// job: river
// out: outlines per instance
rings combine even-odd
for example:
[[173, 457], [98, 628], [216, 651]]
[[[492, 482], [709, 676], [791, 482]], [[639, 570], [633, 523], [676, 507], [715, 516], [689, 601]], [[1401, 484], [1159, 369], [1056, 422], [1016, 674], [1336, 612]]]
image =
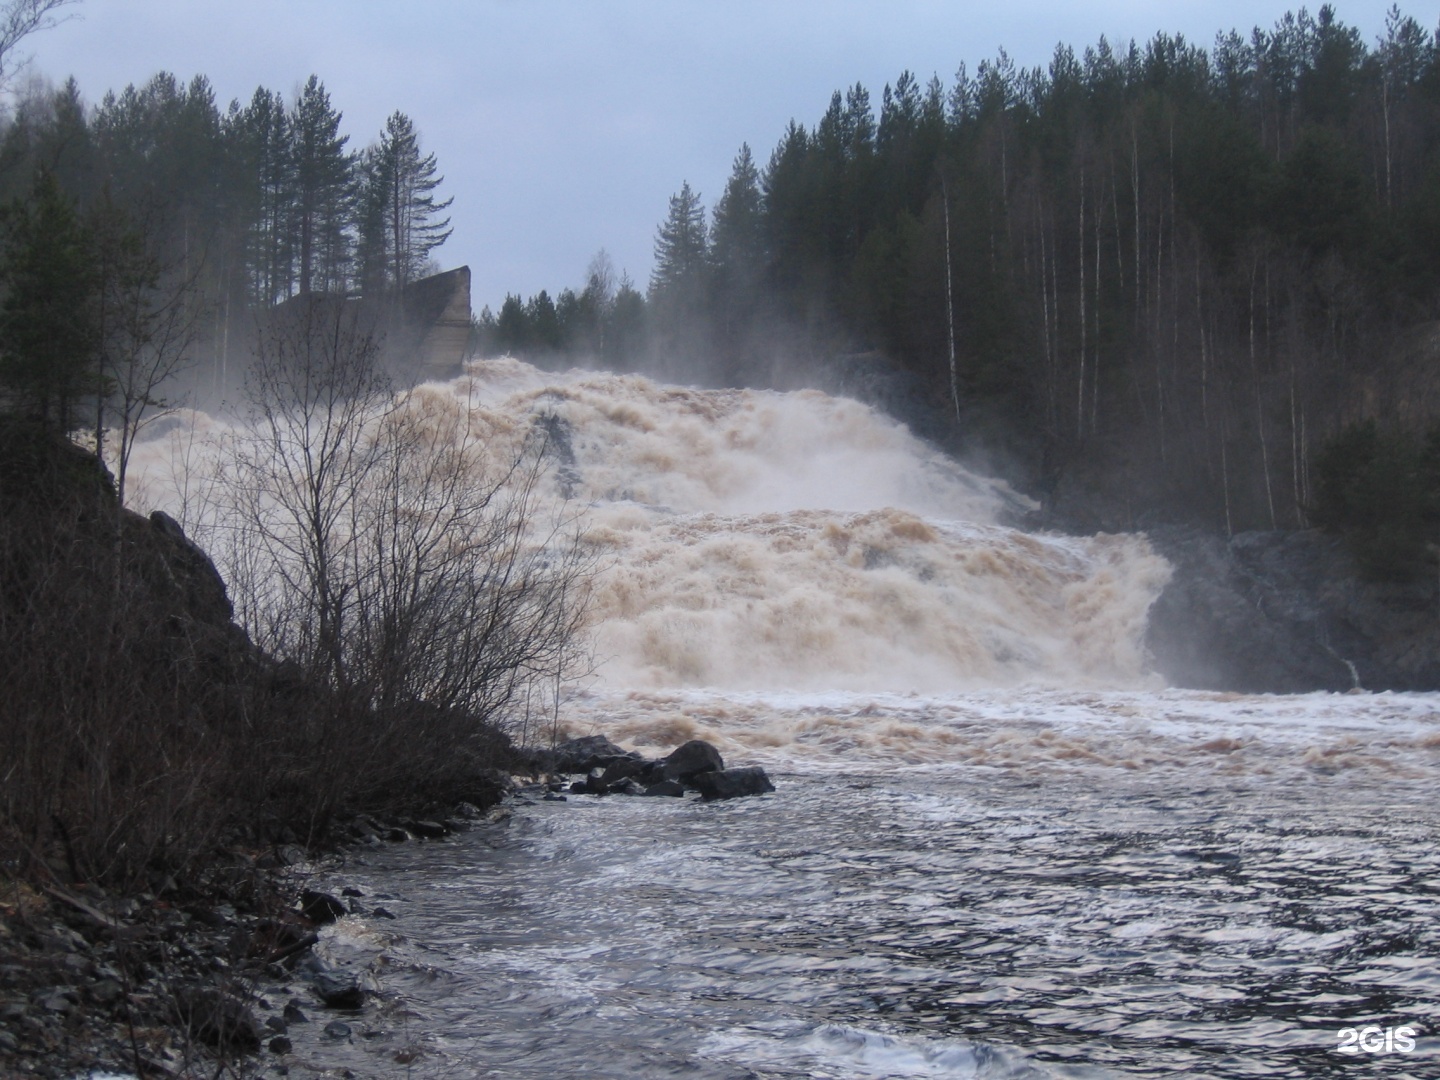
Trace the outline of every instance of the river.
[[[943, 457], [865, 406], [821, 394], [691, 390], [596, 372], [552, 376], [505, 359], [417, 393], [496, 417], [541, 417], [555, 436], [556, 487], [584, 510], [588, 542], [603, 556], [595, 593], [594, 674], [570, 687], [537, 738], [598, 732], [653, 755], [694, 737], [711, 739], [732, 764], [763, 764], [778, 791], [733, 802], [579, 796], [560, 802], [521, 797], [507, 818], [441, 842], [363, 850], [317, 878], [326, 889], [354, 888], [398, 917], [352, 916], [325, 933], [327, 960], [363, 972], [375, 995], [346, 1038], [325, 1037], [319, 1013], [291, 1028], [295, 1064], [381, 1076], [768, 1078], [772, 1077], [1419, 1076], [1440, 1073], [1440, 767], [1440, 696], [1389, 694], [1247, 696], [1168, 689], [1149, 671], [1143, 645], [1146, 612], [1169, 574], [1143, 537], [1034, 535], [1007, 525], [1027, 509], [1024, 497]], [[138, 450], [142, 480], [165, 501], [159, 439]]]

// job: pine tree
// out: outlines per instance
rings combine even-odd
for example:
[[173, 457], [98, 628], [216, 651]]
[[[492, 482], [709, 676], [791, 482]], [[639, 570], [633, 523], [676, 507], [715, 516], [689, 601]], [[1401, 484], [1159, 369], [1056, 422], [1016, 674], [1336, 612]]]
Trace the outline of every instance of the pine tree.
[[747, 277], [763, 265], [765, 256], [764, 215], [764, 201], [760, 186], [760, 179], [749, 146], [744, 144], [736, 157], [725, 190], [715, 206], [711, 231], [711, 259], [722, 280]]
[[293, 217], [291, 206], [295, 190], [290, 142], [289, 119], [282, 95], [257, 87], [249, 105], [239, 113], [231, 132], [246, 192], [243, 202], [246, 235], [244, 248], [252, 303], [264, 307], [277, 303], [291, 294], [294, 277], [292, 237], [289, 225]]
[[93, 396], [99, 387], [96, 359], [97, 338], [95, 312], [97, 284], [91, 238], [69, 198], [63, 193], [51, 171], [38, 171], [30, 198], [13, 206], [7, 214], [4, 259], [5, 300], [0, 305], [0, 386], [21, 409], [68, 432], [79, 425], [78, 403], [83, 396]]
[[715, 206], [711, 231], [711, 260], [713, 268], [712, 308], [714, 312], [717, 341], [724, 365], [723, 376], [728, 383], [744, 378], [743, 340], [758, 311], [761, 284], [766, 264], [765, 209], [759, 175], [747, 143], [737, 154], [724, 192]]
[[362, 297], [377, 298], [385, 294], [388, 288], [391, 267], [389, 234], [387, 218], [391, 187], [379, 146], [372, 145], [363, 152], [357, 166], [354, 208], [356, 232], [355, 271], [357, 285]]
[[298, 290], [302, 295], [314, 291], [342, 291], [346, 284], [349, 256], [347, 227], [350, 219], [352, 160], [343, 150], [349, 137], [339, 135], [341, 114], [331, 106], [329, 96], [316, 76], [312, 75], [298, 97], [289, 119], [294, 195], [292, 207], [294, 238], [298, 248]]
[[434, 153], [421, 156], [418, 136], [410, 119], [398, 110], [388, 118], [379, 144], [375, 165], [384, 200], [389, 285], [400, 289], [423, 274], [431, 252], [451, 236], [449, 219], [436, 220], [437, 216], [451, 205], [452, 198], [436, 202], [434, 191], [443, 181], [443, 176], [437, 176], [437, 163]]
[[654, 250], [655, 264], [650, 283], [651, 299], [671, 294], [692, 292], [696, 289], [708, 265], [708, 239], [704, 208], [699, 198], [685, 181], [680, 192], [670, 198], [668, 216], [658, 229]]

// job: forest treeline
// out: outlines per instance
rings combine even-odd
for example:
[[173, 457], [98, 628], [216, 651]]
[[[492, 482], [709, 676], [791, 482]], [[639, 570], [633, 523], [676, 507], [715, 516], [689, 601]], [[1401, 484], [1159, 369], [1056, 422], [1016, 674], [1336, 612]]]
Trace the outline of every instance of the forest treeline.
[[[38, 82], [22, 92], [0, 131], [0, 185], [10, 266], [28, 257], [70, 261], [56, 276], [63, 281], [71, 320], [88, 325], [67, 331], [65, 360], [44, 370], [63, 396], [93, 395], [107, 377], [99, 357], [116, 347], [102, 340], [117, 324], [112, 293], [128, 293], [131, 305], [184, 316], [185, 344], [171, 343], [190, 365], [199, 361], [196, 383], [207, 389], [232, 390], [250, 344], [255, 316], [295, 296], [318, 293], [384, 300], [431, 269], [431, 253], [451, 235], [435, 155], [423, 151], [414, 123], [400, 110], [392, 114], [371, 144], [355, 150], [340, 130], [342, 115], [313, 74], [291, 99], [261, 86], [246, 103], [219, 104], [207, 79], [198, 75], [187, 84], [161, 72], [143, 85], [108, 93], [94, 106], [87, 105], [74, 78], [55, 91]], [[58, 226], [80, 247], [36, 250]], [[20, 389], [33, 398], [32, 371]], [[33, 228], [37, 215], [50, 215], [46, 227]]]
[[[164, 74], [87, 108], [76, 84], [27, 91], [0, 128], [0, 687], [0, 877], [150, 887], [211, 867], [226, 844], [321, 839], [356, 810], [414, 814], [498, 798], [503, 787], [491, 770], [511, 765], [511, 739], [535, 741], [559, 686], [589, 663], [583, 632], [594, 560], [564, 509], [552, 509], [541, 482], [550, 463], [545, 428], [493, 430], [457, 405], [446, 409], [391, 382], [384, 359], [387, 320], [449, 230], [434, 156], [421, 152], [413, 123], [397, 111], [370, 147], [350, 152], [325, 89], [313, 76], [290, 102], [264, 89], [222, 111], [203, 77], [184, 85]], [[142, 429], [176, 403], [187, 368], [221, 379], [232, 353], [238, 410], [222, 439], [188, 461], [176, 516], [139, 517], [125, 506], [127, 462]], [[13, 14], [32, 12], [42, 29], [66, 0], [0, 0], [0, 86]]]
[[836, 93], [812, 127], [792, 121], [763, 165], [744, 146], [710, 211], [687, 183], [672, 199], [656, 237], [654, 273], [645, 297], [592, 271], [583, 289], [507, 300], [480, 321], [483, 346], [534, 357], [598, 355], [621, 366], [657, 367], [680, 355], [704, 381], [764, 384], [789, 362], [823, 368], [868, 352], [919, 377], [939, 425], [931, 431], [953, 448], [985, 448], [1070, 523], [1126, 529], [1161, 520], [1187, 520], [1230, 531], [1311, 524], [1318, 491], [1318, 452], [1352, 421], [1428, 423], [1440, 280], [1440, 73], [1435, 33], [1393, 8], [1374, 43], [1326, 7], [1284, 16], [1272, 29], [1222, 33], [1208, 49], [1163, 32], [1146, 44], [1059, 46], [1047, 67], [1018, 68], [1004, 52], [945, 83], [904, 72], [874, 100], [861, 84]]

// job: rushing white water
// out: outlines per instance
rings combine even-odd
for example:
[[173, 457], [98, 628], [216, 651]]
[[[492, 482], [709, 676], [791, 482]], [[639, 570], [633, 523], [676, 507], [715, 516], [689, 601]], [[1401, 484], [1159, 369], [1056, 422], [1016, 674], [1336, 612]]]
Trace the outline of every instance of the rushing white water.
[[1169, 573], [1140, 537], [1063, 538], [1029, 535], [994, 523], [1001, 513], [1027, 503], [1003, 484], [968, 471], [914, 439], [902, 426], [853, 401], [813, 392], [702, 391], [663, 386], [640, 377], [574, 373], [556, 380], [504, 359], [479, 365], [449, 391], [510, 415], [527, 412], [556, 418], [569, 492], [592, 507], [589, 537], [609, 555], [596, 605], [600, 684], [612, 688], [709, 687], [720, 689], [922, 691], [1020, 684], [1139, 686], [1146, 681], [1141, 642], [1146, 611]]
[[[379, 851], [335, 874], [402, 917], [345, 919], [324, 942], [329, 959], [367, 968], [379, 995], [348, 1042], [295, 1028], [296, 1057], [309, 1066], [346, 1064], [365, 1075], [806, 1077], [1255, 1076], [1414, 1076], [1433, 1070], [1439, 1053], [1440, 697], [1427, 694], [1252, 696], [1165, 689], [1145, 665], [1144, 618], [1170, 572], [1141, 536], [1034, 536], [1001, 523], [1026, 500], [944, 458], [868, 407], [820, 394], [690, 390], [600, 373], [545, 374], [508, 359], [415, 392], [421, 407], [469, 410], [497, 439], [540, 425], [552, 435], [555, 495], [584, 506], [588, 540], [605, 555], [595, 600], [596, 674], [565, 697], [554, 730], [574, 735], [600, 732], [653, 755], [696, 736], [713, 741], [733, 763], [763, 763], [779, 784], [775, 795], [710, 807], [688, 800], [571, 798], [570, 803], [521, 802], [512, 820], [442, 845]], [[138, 450], [144, 491], [175, 512], [202, 468], [165, 469], [177, 446], [201, 463], [211, 451], [188, 433], [223, 426], [199, 415]], [[1421, 1034], [1411, 1054], [1338, 1054], [1342, 1028], [1413, 1024]]]

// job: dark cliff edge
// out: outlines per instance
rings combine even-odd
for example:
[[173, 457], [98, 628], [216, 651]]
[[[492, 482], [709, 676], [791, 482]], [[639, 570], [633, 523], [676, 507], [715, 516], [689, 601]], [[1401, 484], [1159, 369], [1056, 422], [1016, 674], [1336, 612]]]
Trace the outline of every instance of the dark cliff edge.
[[441, 723], [432, 715], [379, 716], [268, 656], [237, 626], [225, 583], [208, 555], [164, 513], [143, 517], [120, 508], [112, 480], [92, 455], [42, 425], [0, 417], [0, 1075], [64, 1079], [95, 1072], [141, 1076], [251, 1075], [255, 1051], [289, 1052], [284, 1019], [305, 1009], [354, 1008], [362, 993], [309, 951], [326, 916], [303, 892], [308, 858], [351, 845], [444, 838], [503, 795], [510, 748], [504, 734], [479, 724]]
[[1339, 538], [1316, 530], [1242, 533], [1229, 540], [1193, 529], [1162, 527], [1148, 530], [1152, 545], [1174, 566], [1174, 576], [1151, 609], [1146, 642], [1156, 670], [1173, 686], [1239, 692], [1297, 693], [1321, 690], [1432, 690], [1440, 688], [1440, 590], [1435, 579], [1399, 584], [1363, 580]]

